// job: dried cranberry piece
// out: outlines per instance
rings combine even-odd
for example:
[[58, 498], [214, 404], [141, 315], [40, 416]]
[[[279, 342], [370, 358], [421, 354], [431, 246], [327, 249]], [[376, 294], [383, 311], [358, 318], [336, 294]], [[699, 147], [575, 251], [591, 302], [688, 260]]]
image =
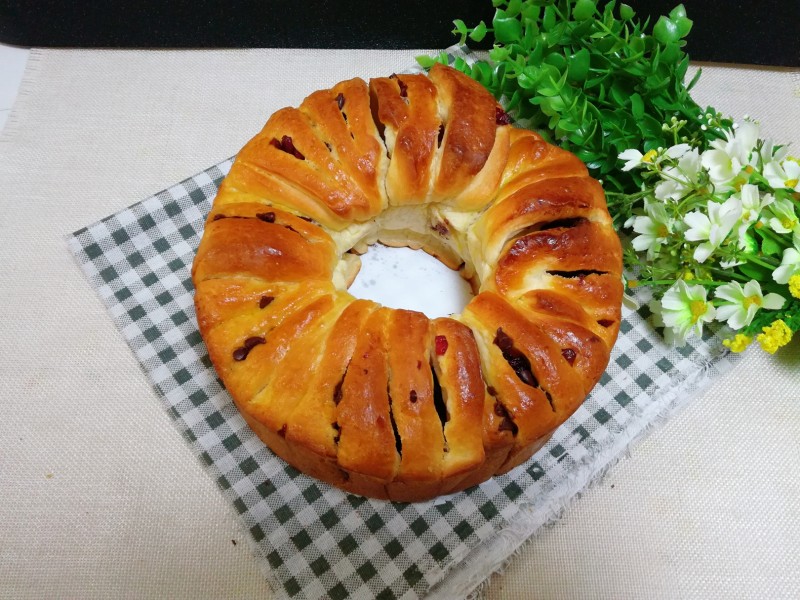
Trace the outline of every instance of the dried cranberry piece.
[[597, 321], [599, 325], [600, 325], [605, 328], [607, 328], [613, 325], [615, 321], [613, 320], [606, 319], [602, 319]]
[[294, 145], [291, 137], [287, 135], [283, 135], [280, 141], [276, 138], [273, 138], [270, 142], [270, 144], [280, 150], [292, 155], [301, 160], [305, 159], [304, 155], [298, 151]]
[[443, 335], [437, 335], [435, 338], [435, 351], [437, 355], [441, 356], [445, 354], [448, 348], [448, 343], [447, 338]]
[[258, 219], [268, 223], [274, 223], [276, 216], [274, 212], [268, 212], [264, 213], [257, 213], [256, 216]]
[[226, 217], [226, 215], [222, 214], [215, 214], [212, 220], [215, 221], [216, 221], [227, 218]]
[[510, 125], [512, 121], [511, 120], [510, 115], [498, 106], [496, 109], [496, 125]]
[[284, 151], [291, 154], [297, 158], [301, 160], [305, 159], [304, 155], [297, 150], [294, 145], [291, 137], [284, 135], [281, 141], [281, 145]]
[[571, 365], [573, 365], [577, 355], [576, 351], [570, 348], [562, 349], [561, 353], [565, 360]]
[[499, 402], [495, 402], [494, 407], [494, 413], [503, 419], [498, 427], [498, 431], [511, 431], [512, 435], [516, 436], [518, 432], [518, 427], [514, 422], [506, 407]]
[[410, 393], [410, 401], [411, 403], [415, 403], [416, 402], [418, 398], [417, 393], [415, 390], [411, 390]]
[[504, 352], [511, 350], [513, 346], [513, 340], [504, 332], [503, 332], [502, 328], [498, 328], [496, 332], [496, 336], [493, 342], [496, 345]]
[[252, 349], [257, 345], [265, 343], [265, 338], [257, 336], [253, 336], [246, 339], [241, 347], [238, 348], [233, 351], [233, 356], [234, 360], [239, 361], [245, 360]]
[[337, 97], [336, 98], [337, 106], [340, 111], [343, 107], [345, 103], [345, 99], [342, 93], [339, 93]]
[[250, 350], [254, 347], [261, 344], [265, 344], [265, 338], [257, 336], [247, 338], [244, 342], [243, 347], [248, 350]]
[[259, 308], [263, 309], [264, 308], [265, 308], [274, 301], [274, 297], [272, 296], [266, 296], [266, 295], [261, 297], [259, 304]]
[[449, 230], [446, 224], [442, 222], [438, 222], [430, 227], [432, 230], [437, 232], [440, 236], [448, 236]]
[[445, 132], [445, 128], [444, 124], [440, 124], [438, 135], [437, 143], [437, 147], [441, 147], [441, 146]]
[[532, 371], [532, 368], [529, 360], [521, 351], [514, 347], [512, 338], [502, 331], [502, 328], [498, 328], [493, 343], [501, 349], [503, 357], [507, 361], [518, 377], [522, 382], [533, 387], [539, 387], [538, 381]]
[[514, 422], [508, 417], [503, 418], [503, 419], [498, 427], [498, 431], [502, 432], [503, 431], [511, 431], [514, 436], [517, 434], [518, 428]]
[[338, 405], [341, 401], [343, 397], [343, 393], [342, 389], [345, 376], [344, 374], [337, 384], [334, 389], [333, 398], [335, 405]]

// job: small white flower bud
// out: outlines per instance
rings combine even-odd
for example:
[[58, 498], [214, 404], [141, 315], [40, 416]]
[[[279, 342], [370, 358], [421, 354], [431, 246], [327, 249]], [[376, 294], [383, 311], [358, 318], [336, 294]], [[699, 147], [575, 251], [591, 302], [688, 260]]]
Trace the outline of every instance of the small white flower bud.
[[704, 124], [701, 125], [701, 130], [705, 131], [707, 130], [707, 126]]

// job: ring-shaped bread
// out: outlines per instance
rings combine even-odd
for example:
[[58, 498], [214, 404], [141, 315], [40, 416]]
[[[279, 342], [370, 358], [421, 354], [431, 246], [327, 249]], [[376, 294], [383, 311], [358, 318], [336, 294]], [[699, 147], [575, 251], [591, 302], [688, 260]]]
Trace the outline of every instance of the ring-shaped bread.
[[[250, 427], [274, 452], [301, 471], [353, 493], [398, 501], [419, 501], [470, 487], [527, 461], [582, 402], [605, 370], [619, 328], [622, 291], [620, 243], [612, 227], [602, 188], [576, 156], [547, 143], [536, 133], [511, 127], [507, 115], [483, 86], [451, 68], [437, 64], [428, 73], [350, 80], [312, 94], [297, 108], [280, 109], [239, 153], [214, 202], [193, 267], [197, 321], [215, 369]], [[360, 264], [358, 255], [374, 242], [424, 249], [471, 281], [476, 293], [461, 315], [431, 320], [419, 312], [390, 309], [347, 292]]]

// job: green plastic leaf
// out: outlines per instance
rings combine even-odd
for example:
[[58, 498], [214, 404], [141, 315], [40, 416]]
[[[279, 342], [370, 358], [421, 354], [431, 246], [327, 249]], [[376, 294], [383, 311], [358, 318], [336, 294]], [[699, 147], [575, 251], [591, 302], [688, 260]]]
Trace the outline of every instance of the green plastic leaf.
[[575, 83], [580, 83], [585, 81], [588, 76], [590, 65], [590, 54], [587, 48], [583, 48], [572, 55], [567, 62], [568, 66], [567, 75], [568, 80]]
[[674, 20], [678, 18], [686, 18], [687, 15], [686, 10], [683, 4], [679, 4], [669, 12], [669, 18]]
[[416, 62], [424, 69], [430, 69], [437, 61], [433, 58], [429, 56], [425, 55], [420, 55], [415, 57]]
[[641, 119], [644, 115], [644, 103], [641, 97], [638, 93], [633, 93], [630, 98], [631, 106], [631, 111], [633, 115], [636, 119]]
[[573, 18], [577, 21], [584, 21], [592, 17], [596, 9], [596, 2], [593, 0], [577, 0], [572, 12]]
[[520, 39], [522, 32], [522, 26], [519, 20], [515, 18], [506, 16], [504, 11], [498, 9], [493, 22], [494, 34], [497, 41], [501, 43], [510, 43]]
[[555, 96], [559, 94], [559, 90], [554, 87], [541, 87], [536, 90], [541, 96], [550, 97]]
[[556, 13], [554, 8], [551, 4], [545, 7], [544, 16], [542, 20], [542, 26], [545, 31], [549, 31], [553, 29], [555, 25], [556, 21]]
[[695, 74], [692, 79], [686, 87], [687, 90], [691, 90], [700, 78], [700, 77], [702, 73], [702, 68], [698, 68], [697, 72]]
[[557, 69], [559, 73], [563, 71], [567, 66], [567, 60], [562, 54], [554, 52], [546, 56], [544, 60], [546, 64], [551, 65]]
[[741, 273], [750, 278], [759, 281], [767, 281], [771, 280], [771, 272], [764, 267], [759, 266], [752, 263], [746, 263], [736, 267]]
[[460, 19], [455, 19], [453, 22], [455, 26], [454, 33], [466, 34], [467, 30], [467, 27], [464, 21]]
[[772, 256], [780, 254], [783, 250], [782, 246], [770, 237], [766, 237], [762, 240], [761, 249], [762, 253], [767, 256]]
[[673, 21], [665, 16], [661, 16], [654, 27], [653, 32], [654, 37], [660, 42], [664, 44], [677, 41], [681, 38], [677, 24]]
[[539, 5], [526, 2], [522, 10], [521, 15], [524, 20], [537, 21], [539, 17], [541, 10], [541, 6]]
[[676, 63], [679, 61], [681, 52], [680, 53], [680, 49], [676, 43], [671, 43], [666, 43], [661, 53], [661, 62], [664, 64], [671, 65]]
[[632, 7], [626, 4], [622, 3], [619, 9], [620, 14], [620, 18], [625, 21], [630, 21], [634, 17], [635, 13]]
[[574, 132], [578, 130], [578, 125], [566, 119], [561, 119], [558, 124], [559, 128], [565, 132]]
[[487, 26], [483, 21], [479, 21], [481, 22], [470, 32], [469, 36], [473, 41], [477, 42], [481, 42], [485, 37], [487, 33]]
[[522, 6], [522, 0], [511, 0], [507, 3], [506, 12], [509, 17], [516, 17], [521, 12]]
[[693, 23], [693, 21], [685, 17], [677, 17], [672, 19], [676, 25], [681, 39], [687, 36], [691, 30]]
[[638, 121], [637, 126], [643, 135], [652, 139], [660, 140], [662, 133], [662, 124], [652, 116], [646, 114]]
[[491, 66], [487, 63], [483, 61], [480, 61], [474, 64], [472, 75], [476, 80], [486, 86], [490, 84], [492, 80], [492, 75], [493, 75]]
[[509, 59], [511, 52], [510, 48], [502, 46], [495, 44], [493, 48], [489, 52], [489, 57], [493, 62], [498, 63], [502, 63]]

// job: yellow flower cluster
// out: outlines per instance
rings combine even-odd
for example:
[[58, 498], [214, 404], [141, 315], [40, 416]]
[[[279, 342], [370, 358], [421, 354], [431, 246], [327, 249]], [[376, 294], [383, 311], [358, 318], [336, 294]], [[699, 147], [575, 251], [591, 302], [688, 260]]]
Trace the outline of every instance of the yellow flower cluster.
[[734, 352], [738, 353], [742, 351], [747, 348], [752, 341], [752, 338], [746, 335], [742, 334], [736, 334], [733, 340], [727, 339], [723, 340], [723, 345], [728, 348]]
[[771, 354], [775, 353], [777, 349], [787, 344], [792, 339], [792, 331], [784, 321], [778, 319], [770, 325], [763, 328], [763, 333], [759, 334], [756, 339], [760, 344], [763, 350]]
[[795, 274], [789, 279], [788, 284], [790, 292], [795, 298], [800, 298], [800, 274]]

